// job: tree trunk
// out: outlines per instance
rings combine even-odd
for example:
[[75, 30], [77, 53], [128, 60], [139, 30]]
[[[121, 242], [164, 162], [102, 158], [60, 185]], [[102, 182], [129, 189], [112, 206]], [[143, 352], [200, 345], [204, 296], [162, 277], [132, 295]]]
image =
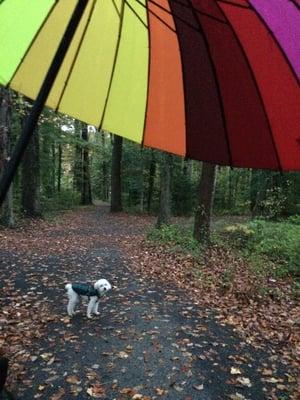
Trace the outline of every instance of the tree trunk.
[[74, 158], [73, 171], [73, 189], [78, 192], [81, 193], [82, 189], [82, 148], [79, 143], [76, 143], [75, 150]]
[[[38, 127], [37, 127], [32, 137], [24, 154], [22, 163], [21, 178], [21, 205], [22, 211], [26, 217], [27, 216], [35, 218], [41, 216], [40, 193], [40, 169], [39, 140], [39, 136]], [[26, 115], [22, 122], [25, 123]], [[29, 103], [33, 103], [31, 101], [27, 100]]]
[[170, 188], [171, 178], [171, 174], [172, 156], [169, 154], [164, 154], [163, 161], [161, 166], [160, 181], [160, 203], [158, 216], [156, 226], [158, 228], [165, 224], [169, 224], [171, 216], [171, 192]]
[[228, 187], [228, 199], [227, 207], [230, 212], [233, 208], [233, 175], [234, 173], [232, 168], [229, 168], [229, 172]]
[[102, 194], [101, 196], [103, 201], [107, 201], [108, 200], [109, 190], [109, 179], [108, 172], [109, 174], [108, 168], [108, 164], [104, 156], [105, 148], [105, 134], [103, 131], [101, 134], [102, 144], [103, 154], [103, 158], [101, 167], [102, 171], [102, 191], [101, 189]]
[[147, 202], [147, 212], [150, 213], [152, 202], [153, 195], [154, 181], [156, 169], [156, 163], [154, 153], [152, 149], [151, 153], [151, 157], [149, 169], [148, 189]]
[[[0, 88], [0, 177], [3, 172], [9, 159], [10, 153], [10, 136], [11, 114], [11, 102], [9, 92], [5, 88]], [[13, 198], [12, 185], [11, 185], [4, 201], [2, 207], [0, 211], [0, 223], [4, 225], [4, 226], [13, 227], [14, 223], [13, 204]]]
[[111, 187], [111, 212], [117, 212], [122, 211], [122, 197], [121, 176], [121, 170], [122, 152], [122, 148], [123, 138], [114, 134], [114, 138], [112, 154]]
[[59, 194], [61, 192], [61, 188], [62, 170], [62, 146], [60, 143], [58, 146], [58, 167], [57, 184], [57, 190]]
[[195, 216], [194, 231], [194, 238], [201, 243], [208, 243], [210, 239], [211, 218], [215, 187], [216, 175], [216, 165], [210, 164], [203, 161], [201, 176], [199, 184], [199, 200], [198, 205]]
[[[82, 162], [83, 160], [82, 171], [82, 182], [81, 203], [83, 205], [88, 205], [92, 204], [91, 183], [90, 175], [89, 158], [89, 150], [87, 144], [83, 149], [83, 157]], [[86, 124], [82, 128], [82, 140], [84, 140], [88, 145], [88, 129]]]

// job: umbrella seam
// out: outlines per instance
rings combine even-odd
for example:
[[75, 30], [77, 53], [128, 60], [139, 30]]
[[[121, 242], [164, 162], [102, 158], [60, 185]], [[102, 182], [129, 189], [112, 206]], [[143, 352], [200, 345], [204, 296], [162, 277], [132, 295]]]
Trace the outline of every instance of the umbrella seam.
[[100, 123], [98, 126], [98, 130], [102, 129], [102, 127], [104, 120], [111, 90], [115, 72], [118, 57], [121, 39], [121, 34], [123, 27], [124, 18], [125, 6], [125, 0], [121, 1], [121, 8], [119, 16], [120, 18], [120, 23], [119, 27], [118, 36], [113, 63], [108, 87], [105, 101], [101, 118]]
[[296, 7], [296, 8], [300, 9], [300, 6], [297, 2], [296, 4], [296, 0], [290, 0]]
[[[144, 121], [143, 133], [142, 137], [141, 146], [142, 148], [144, 145], [145, 134], [146, 126], [146, 122], [148, 113], [149, 97], [150, 80], [151, 64], [151, 43], [150, 26], [149, 13], [149, 9], [147, 5], [146, 9], [147, 13], [148, 34], [148, 49], [149, 47], [148, 56], [148, 73], [147, 88], [147, 92], [145, 108]], [[148, 0], [147, 0], [147, 4], [148, 4]]]
[[219, 101], [222, 119], [225, 135], [225, 139], [226, 141], [229, 158], [229, 164], [233, 166], [233, 159], [230, 144], [227, 125], [225, 112], [222, 98], [221, 94], [221, 90], [217, 73], [212, 57], [208, 40], [207, 39], [204, 29], [202, 27], [201, 23], [198, 18], [196, 11], [193, 6], [191, 0], [188, 0], [189, 3], [193, 13], [195, 20], [199, 27], [199, 31], [202, 33], [204, 41], [212, 69], [213, 74], [215, 78], [217, 93]]
[[267, 24], [263, 18], [252, 4], [251, 4], [250, 8], [261, 22], [269, 33], [279, 49], [283, 57], [288, 65], [291, 72], [295, 78], [299, 86], [300, 82], [300, 81], [297, 75], [296, 76], [296, 72], [292, 66], [289, 59], [288, 58], [281, 45], [273, 32]]
[[[238, 37], [238, 36], [230, 23], [228, 23], [229, 26], [232, 31], [233, 34], [241, 51], [244, 56], [245, 61], [248, 66], [254, 85], [257, 91], [258, 98], [260, 99], [262, 109], [265, 116], [272, 144], [273, 144], [275, 156], [278, 164], [278, 168], [282, 171], [282, 167], [279, 155], [277, 148], [276, 143], [272, 134], [271, 124], [268, 116], [262, 96], [257, 82], [255, 78], [255, 75], [247, 56], [247, 55]], [[223, 14], [226, 19], [228, 19], [227, 18], [221, 7], [218, 6], [220, 10]], [[251, 11], [251, 9], [249, 6], [249, 11]]]
[[36, 39], [46, 23], [53, 12], [59, 0], [55, 0], [55, 3], [52, 5], [43, 21], [38, 30], [37, 30], [30, 43], [22, 58], [20, 60], [17, 67], [12, 76], [8, 82], [8, 83], [4, 86], [8, 88], [22, 65], [24, 60], [32, 47]]
[[61, 102], [66, 90], [71, 76], [76, 62], [80, 52], [87, 31], [92, 17], [93, 12], [95, 8], [96, 0], [93, 0], [93, 2], [89, 16], [81, 38], [75, 54], [73, 60], [69, 69], [68, 75], [66, 79], [60, 96], [56, 106], [55, 111], [59, 111], [59, 109]]
[[[181, 47], [179, 38], [179, 34], [177, 31], [176, 25], [176, 21], [174, 17], [174, 15], [171, 11], [171, 15], [173, 19], [175, 30], [177, 40], [178, 44], [178, 49], [180, 56], [181, 73], [182, 77], [182, 85], [184, 96], [184, 123], [185, 130], [184, 134], [185, 140], [185, 157], [187, 157], [187, 110], [186, 97], [187, 97], [185, 81], [184, 76], [185, 78], [184, 71], [184, 64], [183, 66]], [[170, 0], [168, 0], [168, 5], [169, 3], [170, 10], [172, 10], [171, 3], [170, 5]]]

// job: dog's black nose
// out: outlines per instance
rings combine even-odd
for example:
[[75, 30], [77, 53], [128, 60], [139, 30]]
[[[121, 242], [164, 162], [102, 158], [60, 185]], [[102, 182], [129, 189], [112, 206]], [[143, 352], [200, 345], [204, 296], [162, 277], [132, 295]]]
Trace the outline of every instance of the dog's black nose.
[[108, 289], [104, 288], [104, 292], [105, 291]]

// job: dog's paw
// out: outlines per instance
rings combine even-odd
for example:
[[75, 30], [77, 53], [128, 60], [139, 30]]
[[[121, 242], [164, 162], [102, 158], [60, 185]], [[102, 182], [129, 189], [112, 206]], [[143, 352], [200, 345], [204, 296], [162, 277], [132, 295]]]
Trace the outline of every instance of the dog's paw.
[[97, 311], [93, 313], [96, 315], [100, 315], [100, 312]]
[[91, 315], [87, 315], [88, 320], [89, 319], [92, 319], [92, 316]]

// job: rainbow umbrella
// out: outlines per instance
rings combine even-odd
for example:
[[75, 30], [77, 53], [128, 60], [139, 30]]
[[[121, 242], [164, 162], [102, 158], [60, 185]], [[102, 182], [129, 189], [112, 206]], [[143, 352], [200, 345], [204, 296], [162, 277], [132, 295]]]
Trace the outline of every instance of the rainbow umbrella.
[[[45, 104], [56, 110], [144, 145], [191, 158], [223, 165], [281, 170], [300, 170], [300, 23], [299, 0], [33, 0], [1, 0], [0, 5], [0, 84], [8, 86], [38, 101], [37, 115]], [[31, 119], [36, 123], [36, 115]]]

